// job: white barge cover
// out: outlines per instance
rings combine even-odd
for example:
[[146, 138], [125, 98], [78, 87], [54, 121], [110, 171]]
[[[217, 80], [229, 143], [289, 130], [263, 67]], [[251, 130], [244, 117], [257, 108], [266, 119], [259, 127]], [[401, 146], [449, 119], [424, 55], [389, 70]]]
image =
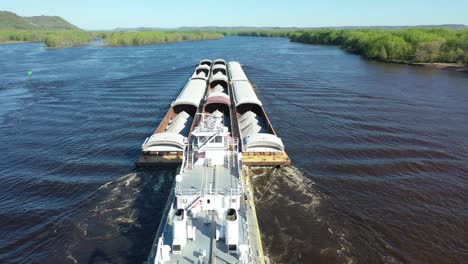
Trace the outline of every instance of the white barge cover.
[[228, 80], [227, 76], [220, 72], [217, 73], [211, 76], [210, 81], [210, 83], [216, 81], [223, 81], [227, 83], [228, 81]]
[[206, 65], [210, 66], [212, 65], [212, 61], [209, 59], [202, 59], [199, 63], [199, 65]]
[[284, 151], [284, 146], [282, 140], [278, 137], [272, 134], [262, 133], [254, 134], [245, 136], [243, 140], [244, 148], [246, 152], [279, 152]]
[[206, 81], [202, 79], [193, 79], [188, 82], [181, 93], [177, 98], [172, 104], [172, 106], [181, 105], [191, 105], [197, 107], [198, 107], [205, 94], [207, 87]]
[[205, 64], [197, 66], [192, 76], [191, 75], [191, 79], [202, 79], [207, 80], [208, 78], [209, 73], [211, 69], [211, 67]]
[[284, 151], [284, 146], [282, 141], [280, 138], [273, 134], [268, 133], [267, 125], [266, 125], [264, 120], [251, 111], [248, 111], [239, 117], [239, 128], [241, 133], [244, 151], [249, 152], [279, 152]]
[[242, 104], [255, 104], [261, 106], [263, 106], [261, 102], [258, 98], [250, 82], [246, 81], [243, 81], [239, 82], [233, 82], [232, 84], [234, 96], [234, 99], [236, 107]]
[[187, 112], [183, 111], [170, 120], [164, 132], [154, 134], [145, 141], [142, 146], [142, 151], [161, 152], [178, 152], [183, 151], [184, 145], [185, 136], [188, 132], [192, 123], [193, 119]]
[[222, 69], [227, 70], [226, 66], [223, 64], [215, 64], [212, 68], [213, 71], [217, 69]]
[[160, 133], [154, 134], [144, 143], [142, 147], [143, 151], [153, 151], [174, 152], [183, 151], [184, 147], [184, 143], [185, 137], [177, 133], [163, 132], [165, 133]]
[[223, 59], [215, 59], [214, 62], [215, 66], [216, 64], [221, 65], [226, 65], [226, 61]]
[[244, 72], [239, 62], [238, 62], [233, 61], [228, 63], [230, 76], [231, 77], [231, 81], [235, 82], [236, 81], [248, 81], [247, 77]]

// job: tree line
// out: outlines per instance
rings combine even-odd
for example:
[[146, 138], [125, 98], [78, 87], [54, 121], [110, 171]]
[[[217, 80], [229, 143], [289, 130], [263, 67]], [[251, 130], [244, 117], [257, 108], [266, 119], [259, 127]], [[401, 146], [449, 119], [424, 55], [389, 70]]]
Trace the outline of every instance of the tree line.
[[279, 29], [277, 30], [258, 30], [260, 31], [254, 30], [239, 30], [241, 31], [233, 30], [224, 31], [220, 32], [226, 35], [246, 36], [259, 37], [289, 37], [294, 33], [299, 31], [286, 30], [284, 29]]
[[133, 32], [123, 31], [121, 32], [101, 32], [100, 36], [104, 39], [106, 45], [113, 46], [135, 46], [155, 44], [168, 43], [172, 42], [193, 41], [213, 39], [223, 38], [222, 34], [216, 32], [198, 31], [139, 31]]
[[411, 29], [393, 30], [372, 29], [340, 30], [329, 29], [317, 30], [299, 30], [291, 31], [277, 30], [255, 31], [232, 31], [223, 33], [229, 35], [271, 37], [288, 37], [291, 41], [304, 43], [326, 45], [337, 45], [350, 52], [362, 55], [366, 58], [389, 62], [412, 63], [468, 63], [468, 30], [453, 30], [442, 28], [425, 29], [419, 28], [409, 28]]
[[49, 31], [42, 30], [0, 30], [0, 43], [13, 42], [32, 42], [43, 43], [49, 48], [64, 48], [88, 44], [93, 39], [103, 39], [105, 44], [111, 46], [145, 45], [185, 41], [191, 41], [213, 39], [222, 38], [223, 34], [215, 32], [197, 31], [146, 31], [130, 32], [126, 31], [118, 32], [96, 32], [77, 30]]
[[252, 36], [261, 37], [285, 37], [295, 42], [325, 45], [337, 45], [350, 52], [362, 55], [366, 58], [389, 62], [414, 63], [432, 63], [436, 62], [457, 63], [468, 63], [468, 30], [453, 30], [441, 28], [426, 29], [418, 28], [395, 30], [368, 29], [344, 30], [333, 29], [313, 30], [287, 30], [283, 29], [273, 30], [219, 31], [129, 31], [94, 32], [78, 30], [62, 30], [58, 31], [44, 30], [0, 30], [0, 43], [21, 41], [28, 42], [44, 42], [48, 48], [72, 47], [87, 44], [93, 39], [99, 38], [103, 39], [105, 44], [110, 46], [147, 45], [174, 42], [204, 40], [221, 38], [225, 35]]
[[52, 30], [0, 30], [0, 43], [11, 42], [32, 42], [45, 43], [47, 47], [52, 48], [57, 48], [77, 46], [86, 44], [90, 42], [92, 38], [92, 33], [78, 30], [62, 30], [58, 31]]

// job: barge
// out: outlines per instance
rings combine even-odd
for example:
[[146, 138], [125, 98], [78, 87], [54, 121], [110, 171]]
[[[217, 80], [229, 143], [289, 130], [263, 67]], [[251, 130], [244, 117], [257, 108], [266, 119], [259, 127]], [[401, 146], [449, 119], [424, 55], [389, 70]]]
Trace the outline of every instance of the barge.
[[227, 66], [225, 61], [220, 59], [216, 59], [212, 68], [212, 74], [209, 81], [208, 90], [207, 95], [203, 104], [203, 113], [207, 114], [216, 113], [220, 116], [222, 114], [224, 123], [230, 131], [233, 126], [235, 119], [233, 108], [231, 108], [231, 100], [229, 80], [227, 74]]
[[201, 61], [185, 86], [177, 98], [171, 104], [170, 108], [153, 134], [145, 140], [142, 146], [142, 153], [136, 163], [139, 166], [143, 166], [165, 164], [181, 164], [183, 157], [183, 150], [190, 133], [194, 127], [197, 116], [201, 109], [201, 103], [206, 94], [208, 81], [210, 77], [212, 61], [206, 59]]
[[290, 166], [291, 162], [285, 150], [283, 142], [277, 135], [263, 107], [262, 103], [258, 98], [253, 87], [239, 62], [227, 62], [221, 59], [213, 61], [204, 58], [199, 64], [181, 93], [176, 99], [152, 136], [148, 137], [142, 145], [142, 153], [136, 163], [139, 166], [158, 165], [162, 164], [177, 165], [182, 164], [184, 143], [191, 137], [191, 132], [197, 123], [197, 113], [209, 114], [214, 113], [223, 117], [223, 122], [227, 125], [232, 137], [240, 138], [240, 148], [243, 164], [249, 166], [273, 166], [277, 167]]
[[238, 62], [229, 62], [228, 66], [231, 83], [231, 87], [233, 96], [233, 100], [237, 123], [236, 126], [237, 132], [241, 140], [242, 160], [244, 165], [251, 166], [290, 166], [291, 161], [285, 151], [284, 145], [281, 139], [277, 135], [261, 103], [256, 94], [252, 85], [248, 79], [241, 66]]

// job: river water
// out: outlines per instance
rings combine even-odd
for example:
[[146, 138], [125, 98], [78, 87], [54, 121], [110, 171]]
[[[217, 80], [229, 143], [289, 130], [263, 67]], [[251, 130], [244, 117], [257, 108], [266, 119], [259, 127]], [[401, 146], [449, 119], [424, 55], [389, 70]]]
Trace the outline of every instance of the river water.
[[[0, 263], [141, 263], [146, 258], [175, 174], [175, 169], [161, 168], [138, 170], [133, 166], [142, 142], [155, 128], [187, 80], [198, 61], [206, 57], [240, 61], [254, 84], [275, 129], [284, 142], [295, 167], [279, 169], [253, 169], [260, 225], [267, 254], [273, 263], [464, 263], [468, 258], [468, 74], [367, 61], [334, 47], [305, 45], [277, 38], [227, 37], [219, 40], [136, 47], [107, 48], [97, 44], [70, 49], [47, 50], [40, 44], [20, 44], [0, 45]], [[27, 70], [33, 70], [32, 80], [26, 77]]]

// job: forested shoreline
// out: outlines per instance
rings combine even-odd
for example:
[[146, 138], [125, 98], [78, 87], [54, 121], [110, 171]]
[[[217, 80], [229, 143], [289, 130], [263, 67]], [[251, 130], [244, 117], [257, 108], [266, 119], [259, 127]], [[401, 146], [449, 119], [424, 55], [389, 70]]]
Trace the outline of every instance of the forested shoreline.
[[29, 42], [44, 43], [47, 47], [52, 48], [59, 48], [72, 47], [87, 44], [92, 40], [93, 34], [89, 32], [78, 30], [0, 30], [0, 43], [23, 42]]
[[106, 32], [96, 32], [77, 30], [62, 30], [58, 31], [40, 30], [0, 30], [0, 43], [25, 42], [30, 42], [43, 43], [49, 48], [62, 48], [73, 47], [87, 44], [94, 39], [103, 39], [105, 44], [109, 46], [133, 46], [158, 44], [174, 42], [191, 41], [214, 39], [222, 38], [223, 34], [215, 32], [197, 31], [146, 31], [132, 32], [128, 31]]
[[422, 63], [455, 63], [468, 64], [468, 30], [453, 30], [441, 28], [426, 29], [418, 28], [397, 30], [368, 29], [336, 30], [332, 29], [312, 30], [274, 30], [222, 31], [181, 31], [177, 30], [171, 31], [115, 31], [97, 32], [78, 30], [0, 30], [0, 43], [19, 42], [42, 42], [49, 48], [63, 48], [84, 45], [95, 39], [103, 39], [106, 46], [135, 46], [187, 41], [195, 41], [221, 38], [225, 35], [268, 37], [285, 37], [294, 42], [325, 45], [336, 45], [350, 52], [361, 55], [366, 58], [387, 62], [392, 62], [413, 64]]
[[270, 37], [288, 37], [291, 41], [310, 44], [331, 45], [339, 46], [350, 52], [361, 55], [366, 58], [387, 62], [408, 63], [468, 63], [468, 30], [453, 30], [441, 28], [426, 29], [416, 28], [396, 30], [367, 29], [345, 30], [322, 29], [324, 30], [306, 30], [288, 31], [280, 30], [258, 31], [238, 31], [224, 32], [224, 34], [230, 35], [247, 36]]
[[103, 38], [106, 45], [111, 46], [136, 46], [167, 43], [173, 42], [196, 41], [223, 38], [223, 34], [215, 32], [199, 31], [137, 31], [133, 32], [125, 31], [119, 31], [115, 32], [102, 32], [98, 35]]

